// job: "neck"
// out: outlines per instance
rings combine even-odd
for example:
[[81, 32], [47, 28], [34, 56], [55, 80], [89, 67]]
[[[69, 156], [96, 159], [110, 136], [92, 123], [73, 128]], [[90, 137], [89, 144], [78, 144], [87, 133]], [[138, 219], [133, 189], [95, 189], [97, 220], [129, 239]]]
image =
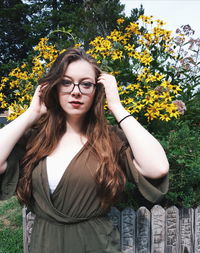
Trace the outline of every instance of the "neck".
[[72, 133], [82, 135], [83, 133], [83, 126], [84, 118], [72, 117], [74, 118], [68, 117], [67, 120], [67, 133]]

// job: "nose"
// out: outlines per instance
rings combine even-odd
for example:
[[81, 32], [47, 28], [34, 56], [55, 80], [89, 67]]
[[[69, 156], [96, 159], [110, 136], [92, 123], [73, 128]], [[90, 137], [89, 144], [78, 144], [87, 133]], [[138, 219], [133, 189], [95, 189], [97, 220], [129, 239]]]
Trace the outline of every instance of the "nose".
[[77, 83], [74, 83], [74, 87], [71, 93], [73, 96], [73, 94], [75, 95], [79, 94], [78, 95], [82, 93], [80, 91]]

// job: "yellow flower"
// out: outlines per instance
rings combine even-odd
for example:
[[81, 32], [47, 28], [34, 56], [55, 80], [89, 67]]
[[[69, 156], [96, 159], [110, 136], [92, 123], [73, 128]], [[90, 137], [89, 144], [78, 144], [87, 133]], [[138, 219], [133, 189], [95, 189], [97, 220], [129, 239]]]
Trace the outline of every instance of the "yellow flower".
[[113, 50], [111, 57], [112, 57], [112, 61], [113, 60], [121, 59], [123, 55], [123, 52], [119, 50], [115, 50], [114, 52]]
[[130, 23], [125, 29], [126, 31], [136, 34], [141, 34], [139, 30], [139, 25], [136, 23], [130, 22]]
[[166, 114], [162, 114], [159, 116], [159, 120], [160, 119], [163, 121], [167, 121], [167, 123], [170, 119], [171, 120], [169, 116]]
[[131, 57], [135, 57], [135, 52], [128, 52], [128, 56]]
[[148, 95], [145, 97], [146, 98], [141, 101], [144, 102], [146, 104], [152, 104], [154, 101], [154, 97], [153, 97], [149, 95]]
[[165, 90], [160, 96], [160, 98], [163, 98], [165, 102], [170, 101], [172, 101], [173, 95], [172, 97], [168, 91], [165, 92]]
[[145, 105], [139, 102], [136, 104], [137, 109], [140, 111], [145, 107]]
[[134, 46], [134, 44], [130, 45], [132, 44], [129, 44], [126, 46], [123, 47], [128, 51], [134, 51], [135, 44]]
[[136, 96], [136, 97], [141, 96], [145, 95], [144, 94], [144, 91], [140, 89], [140, 90], [137, 91]]
[[76, 48], [80, 48], [82, 46], [81, 43], [78, 43], [73, 46]]
[[22, 69], [26, 67], [28, 65], [24, 63], [21, 67]]
[[154, 17], [152, 16], [148, 17], [148, 16], [141, 15], [139, 18], [140, 19], [145, 23], [150, 24], [154, 23], [153, 22], [152, 18]]
[[4, 90], [2, 89], [6, 86], [5, 83], [1, 82], [3, 83], [0, 83], [0, 90]]
[[119, 25], [123, 23], [124, 23], [125, 19], [124, 18], [120, 18], [118, 19], [117, 20], [117, 24], [119, 24]]
[[8, 81], [10, 79], [6, 77], [3, 77], [1, 80], [2, 83], [4, 83]]
[[144, 73], [142, 73], [138, 75], [137, 80], [140, 81], [144, 81], [146, 77], [146, 74]]
[[158, 19], [157, 21], [156, 19], [157, 24], [160, 26], [166, 25], [167, 23], [163, 21]]
[[171, 83], [169, 81], [165, 80], [159, 85], [165, 88], [169, 88], [168, 87]]
[[145, 116], [147, 116], [148, 120], [152, 120], [159, 117], [160, 115], [160, 111], [161, 109], [159, 103], [156, 103], [152, 105], [149, 105], [147, 109], [147, 113], [145, 113]]
[[[126, 88], [126, 90], [133, 91], [136, 89], [135, 85], [133, 84], [129, 84]], [[139, 89], [139, 86], [138, 87]]]
[[148, 121], [153, 120], [157, 118], [157, 115], [156, 115], [150, 111], [148, 109], [147, 111], [144, 115], [147, 117]]
[[164, 107], [167, 113], [169, 113], [170, 117], [175, 117], [176, 119], [179, 115], [180, 117], [180, 114], [178, 110], [178, 108], [176, 104], [166, 104]]
[[174, 94], [178, 94], [180, 90], [181, 91], [182, 90], [179, 85], [171, 85], [170, 91], [171, 89]]
[[146, 40], [151, 41], [153, 40], [153, 34], [149, 33], [144, 34], [143, 36]]
[[3, 100], [5, 96], [1, 91], [0, 96], [0, 101], [4, 101]]
[[112, 31], [108, 37], [107, 35], [107, 38], [117, 42], [120, 41], [122, 41], [124, 38], [124, 36], [122, 36], [122, 32], [115, 29], [115, 30]]

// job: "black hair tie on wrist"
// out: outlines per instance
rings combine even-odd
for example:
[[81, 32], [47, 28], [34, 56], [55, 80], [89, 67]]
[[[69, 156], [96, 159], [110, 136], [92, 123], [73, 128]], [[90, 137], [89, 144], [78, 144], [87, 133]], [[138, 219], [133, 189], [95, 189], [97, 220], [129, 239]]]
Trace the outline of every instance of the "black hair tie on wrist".
[[121, 122], [128, 117], [133, 116], [130, 114], [121, 119], [118, 123], [119, 126]]

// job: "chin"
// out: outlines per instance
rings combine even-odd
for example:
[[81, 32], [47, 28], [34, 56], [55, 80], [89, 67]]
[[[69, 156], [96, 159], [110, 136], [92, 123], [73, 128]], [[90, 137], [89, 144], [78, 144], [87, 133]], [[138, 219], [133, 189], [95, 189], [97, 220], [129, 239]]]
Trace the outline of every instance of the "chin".
[[86, 115], [87, 112], [79, 111], [74, 111], [76, 110], [71, 111], [67, 111], [65, 110], [66, 115], [69, 116], [70, 116], [74, 117], [72, 116], [77, 117], [81, 117], [85, 115]]

